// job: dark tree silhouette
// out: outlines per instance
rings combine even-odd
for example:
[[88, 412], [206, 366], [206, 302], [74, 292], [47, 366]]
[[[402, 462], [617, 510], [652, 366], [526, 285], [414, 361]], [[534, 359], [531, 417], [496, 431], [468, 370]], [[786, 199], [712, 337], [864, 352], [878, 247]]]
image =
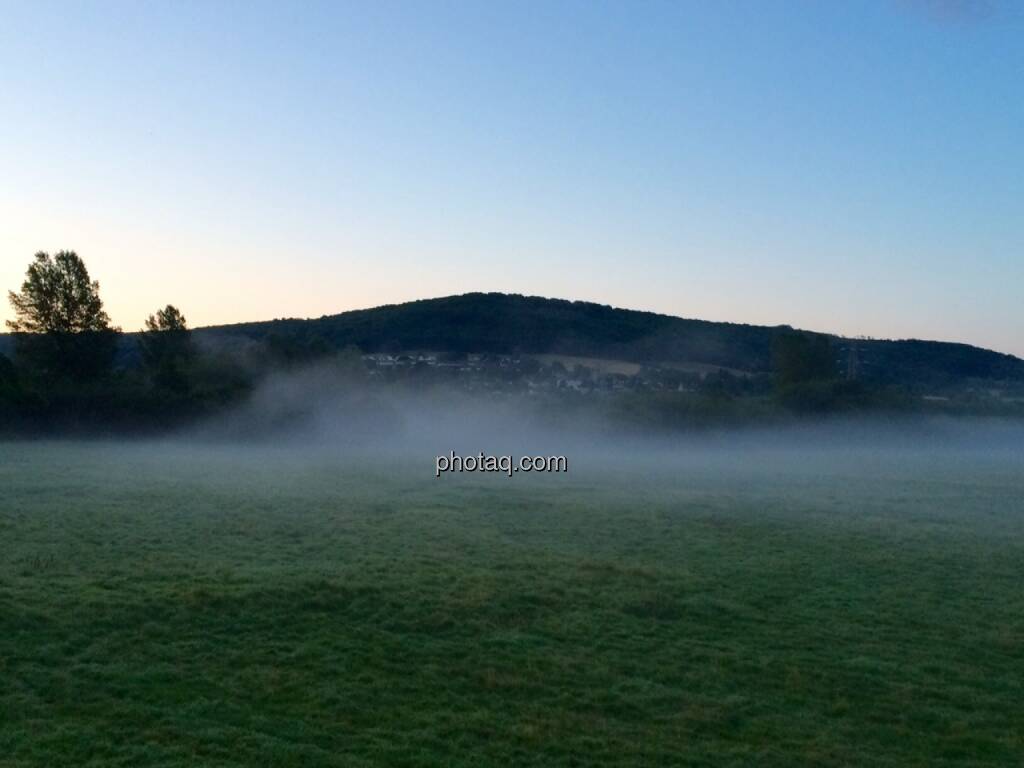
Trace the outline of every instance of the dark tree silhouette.
[[159, 310], [154, 314], [149, 315], [145, 323], [147, 332], [183, 332], [187, 330], [187, 324], [186, 319], [180, 311], [172, 305], [168, 304], [164, 309]]
[[140, 348], [144, 364], [157, 384], [166, 388], [180, 391], [187, 388], [186, 366], [193, 356], [193, 349], [190, 332], [185, 318], [179, 309], [169, 304], [166, 307], [149, 316], [145, 323], [145, 329], [140, 336]]
[[117, 328], [112, 328], [99, 295], [99, 282], [92, 280], [82, 259], [73, 251], [61, 251], [52, 257], [46, 252], [38, 252], [27, 270], [26, 277], [18, 293], [9, 292], [9, 299], [17, 318], [6, 325], [15, 333], [18, 359], [30, 372], [48, 378], [59, 377], [88, 380], [109, 371], [116, 348]]
[[44, 252], [38, 252], [29, 267], [19, 293], [9, 292], [9, 298], [18, 319], [5, 322], [14, 333], [74, 333], [111, 330], [108, 315], [104, 312], [97, 281], [91, 281], [83, 260], [73, 251], [60, 251], [53, 257]]

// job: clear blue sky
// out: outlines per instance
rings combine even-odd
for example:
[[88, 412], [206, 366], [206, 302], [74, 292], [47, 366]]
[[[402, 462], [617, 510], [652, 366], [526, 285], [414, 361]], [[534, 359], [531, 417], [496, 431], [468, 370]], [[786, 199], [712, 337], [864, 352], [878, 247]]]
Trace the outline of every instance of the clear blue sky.
[[798, 326], [848, 334], [961, 340], [1024, 355], [1024, 4], [901, 0], [865, 2], [373, 2], [0, 3], [0, 288], [16, 288], [34, 251], [74, 248], [87, 260], [116, 323], [133, 330], [159, 305], [175, 302], [194, 324], [319, 314], [468, 290], [498, 290], [588, 300], [691, 317]]

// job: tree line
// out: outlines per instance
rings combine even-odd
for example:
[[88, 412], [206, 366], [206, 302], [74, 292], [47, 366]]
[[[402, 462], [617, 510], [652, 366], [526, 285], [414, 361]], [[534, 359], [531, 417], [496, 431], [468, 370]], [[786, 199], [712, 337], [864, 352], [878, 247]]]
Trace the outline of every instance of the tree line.
[[56, 428], [89, 430], [168, 425], [190, 415], [200, 415], [241, 394], [247, 388], [244, 375], [225, 375], [224, 366], [198, 353], [184, 314], [171, 303], [149, 315], [137, 340], [138, 366], [116, 367], [117, 357], [124, 352], [121, 328], [112, 325], [101, 298], [99, 282], [91, 278], [83, 259], [73, 250], [35, 254], [19, 291], [7, 293], [16, 318], [5, 323], [14, 340], [14, 360], [0, 353], [0, 428], [23, 430]]
[[[264, 374], [333, 358], [350, 372], [363, 369], [359, 350], [434, 348], [448, 353], [563, 350], [622, 359], [713, 359], [743, 362], [758, 375], [750, 379], [724, 374], [706, 377], [697, 393], [627, 394], [608, 407], [639, 423], [683, 425], [747, 420], [796, 413], [818, 414], [871, 409], [908, 410], [920, 407], [923, 399], [900, 382], [855, 377], [838, 365], [839, 349], [835, 337], [790, 329], [705, 323], [564, 301], [476, 294], [351, 313], [315, 321], [283, 321], [232, 327], [230, 338], [208, 332], [199, 345], [182, 312], [171, 303], [149, 315], [140, 334], [125, 334], [111, 323], [100, 295], [100, 287], [76, 252], [36, 253], [19, 291], [7, 293], [16, 318], [6, 323], [13, 336], [13, 360], [0, 352], [0, 432], [112, 432], [161, 430], [207, 416], [245, 397]], [[1013, 364], [982, 350], [927, 342], [896, 343], [918, 381], [928, 380], [930, 363], [944, 355], [970, 375], [989, 375], [988, 366]], [[877, 342], [873, 358], [880, 362], [889, 347]], [[564, 410], [567, 403], [557, 400], [551, 407]]]

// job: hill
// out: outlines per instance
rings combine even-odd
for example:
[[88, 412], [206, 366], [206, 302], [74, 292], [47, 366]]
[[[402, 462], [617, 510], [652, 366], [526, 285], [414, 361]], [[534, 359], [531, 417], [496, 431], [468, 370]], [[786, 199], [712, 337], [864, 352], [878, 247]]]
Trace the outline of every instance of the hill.
[[[367, 353], [420, 349], [446, 353], [553, 354], [627, 361], [642, 364], [695, 363], [758, 373], [770, 371], [772, 342], [776, 335], [794, 330], [788, 326], [771, 327], [688, 319], [585, 302], [495, 293], [472, 293], [354, 311], [308, 320], [288, 319], [204, 328], [197, 331], [198, 337], [214, 343], [275, 339], [341, 348], [352, 345]], [[855, 340], [829, 336], [842, 371], [854, 359], [861, 377], [875, 381], [918, 386], [957, 386], [971, 382], [1024, 382], [1024, 362], [1016, 357], [964, 344], [921, 340]]]
[[[790, 326], [761, 326], [689, 319], [586, 302], [496, 293], [473, 293], [346, 312], [314, 319], [284, 319], [199, 328], [195, 338], [209, 347], [230, 349], [253, 343], [328, 350], [355, 346], [365, 353], [425, 350], [454, 355], [473, 353], [555, 355], [622, 361], [642, 365], [694, 365], [757, 373], [769, 372], [772, 365], [772, 342], [780, 334], [794, 331]], [[854, 339], [818, 334], [828, 337], [841, 373], [855, 363], [858, 379], [927, 389], [961, 389], [970, 385], [989, 386], [1010, 383], [1017, 387], [1024, 382], [1024, 361], [1016, 357], [964, 344], [935, 341]], [[126, 334], [121, 359], [130, 361], [135, 355], [135, 334]], [[12, 353], [10, 335], [0, 335], [0, 353]]]

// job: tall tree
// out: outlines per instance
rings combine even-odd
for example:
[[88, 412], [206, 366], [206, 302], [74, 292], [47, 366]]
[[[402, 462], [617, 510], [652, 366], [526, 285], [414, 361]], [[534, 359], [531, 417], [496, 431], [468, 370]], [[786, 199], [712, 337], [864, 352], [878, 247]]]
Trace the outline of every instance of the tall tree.
[[44, 252], [38, 252], [29, 267], [19, 293], [9, 292], [9, 298], [18, 319], [5, 322], [14, 333], [73, 333], [111, 330], [109, 320], [100, 298], [98, 281], [92, 280], [82, 259], [73, 251], [60, 251], [53, 257]]
[[8, 328], [15, 333], [19, 361], [34, 373], [49, 377], [93, 378], [109, 370], [116, 348], [116, 328], [112, 328], [99, 295], [99, 283], [91, 279], [83, 260], [73, 251], [60, 251], [52, 257], [47, 253], [38, 251], [29, 267], [19, 293], [9, 292], [9, 299], [17, 318], [6, 322]]
[[165, 308], [159, 310], [154, 314], [149, 315], [145, 323], [146, 332], [182, 332], [187, 331], [187, 323], [186, 319], [180, 311], [172, 305], [168, 304]]
[[169, 303], [166, 307], [149, 316], [145, 323], [145, 329], [140, 336], [140, 348], [144, 363], [156, 383], [170, 389], [181, 390], [187, 387], [185, 372], [186, 365], [193, 355], [191, 336], [186, 320], [181, 311]]

